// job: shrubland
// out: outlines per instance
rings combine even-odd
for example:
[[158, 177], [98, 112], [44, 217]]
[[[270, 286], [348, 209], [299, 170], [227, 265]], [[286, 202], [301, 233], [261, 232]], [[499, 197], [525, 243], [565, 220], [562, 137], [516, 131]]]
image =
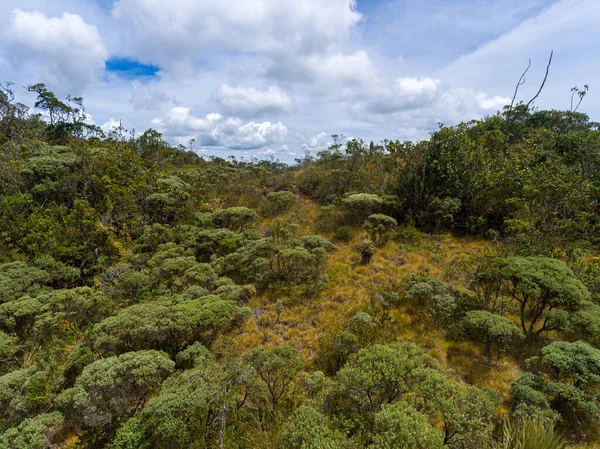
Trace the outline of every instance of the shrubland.
[[59, 100], [42, 85], [30, 86], [51, 120], [14, 103], [4, 89], [0, 94], [0, 448], [84, 447], [89, 448], [420, 448], [483, 449], [598, 445], [600, 441], [600, 203], [600, 130], [585, 114], [567, 111], [538, 111], [519, 105], [482, 119], [436, 130], [428, 140], [417, 142], [386, 141], [378, 145], [353, 140], [301, 158], [292, 167], [278, 162], [203, 159], [183, 147], [173, 148], [153, 129], [137, 136], [118, 127], [107, 135], [84, 121], [82, 99]]

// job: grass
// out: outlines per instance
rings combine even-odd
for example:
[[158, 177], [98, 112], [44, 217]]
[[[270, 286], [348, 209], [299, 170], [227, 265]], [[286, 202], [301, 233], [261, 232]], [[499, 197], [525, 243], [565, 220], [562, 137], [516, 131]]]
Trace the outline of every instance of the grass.
[[[369, 265], [360, 265], [360, 256], [354, 247], [365, 236], [357, 234], [349, 243], [336, 243], [337, 249], [328, 258], [325, 269], [329, 282], [327, 287], [308, 300], [295, 300], [290, 298], [285, 291], [256, 296], [250, 303], [251, 310], [259, 309], [263, 311], [259, 319], [250, 318], [236, 339], [238, 344], [247, 348], [257, 345], [273, 346], [289, 345], [298, 349], [309, 362], [315, 358], [320, 336], [336, 328], [345, 327], [352, 316], [371, 307], [373, 294], [376, 289], [398, 291], [401, 280], [409, 272], [430, 274], [457, 288], [465, 288], [464, 267], [470, 257], [490, 249], [492, 243], [482, 240], [455, 237], [450, 235], [436, 236], [419, 235], [409, 243], [392, 241], [377, 250]], [[386, 341], [415, 342], [425, 348], [459, 378], [479, 386], [489, 387], [502, 392], [504, 397], [508, 397], [511, 380], [520, 375], [518, 364], [506, 357], [490, 365], [479, 346], [469, 342], [446, 341], [442, 332], [432, 330], [431, 325], [420, 312], [406, 305], [389, 311], [389, 319], [384, 333]], [[298, 202], [283, 218], [289, 218], [300, 225], [300, 234], [317, 233], [313, 227], [318, 215], [318, 207], [308, 199], [300, 198]], [[262, 221], [259, 231], [264, 235], [272, 222], [283, 217], [269, 217]], [[277, 324], [275, 305], [277, 299], [283, 299], [285, 307]]]

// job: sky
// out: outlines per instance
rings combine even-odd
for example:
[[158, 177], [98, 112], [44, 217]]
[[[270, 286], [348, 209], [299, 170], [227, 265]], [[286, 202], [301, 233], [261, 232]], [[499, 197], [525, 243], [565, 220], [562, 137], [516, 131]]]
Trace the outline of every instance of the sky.
[[[554, 56], [545, 88], [534, 105], [541, 109], [570, 109], [570, 88], [589, 84], [589, 92], [580, 109], [600, 121], [600, 84], [594, 83], [600, 72], [600, 0], [127, 0], [1, 0], [0, 11], [0, 79], [21, 86], [41, 82], [61, 97], [82, 95], [91, 121], [107, 131], [120, 123], [138, 135], [149, 127], [158, 130], [172, 145], [183, 145], [202, 155], [243, 158], [277, 159], [287, 162], [327, 147], [333, 134], [370, 141], [424, 139], [442, 123], [448, 125], [492, 115], [510, 101], [517, 81], [531, 58], [531, 67], [516, 99], [527, 102], [539, 88], [551, 50]], [[33, 105], [33, 95], [19, 88], [19, 101]]]

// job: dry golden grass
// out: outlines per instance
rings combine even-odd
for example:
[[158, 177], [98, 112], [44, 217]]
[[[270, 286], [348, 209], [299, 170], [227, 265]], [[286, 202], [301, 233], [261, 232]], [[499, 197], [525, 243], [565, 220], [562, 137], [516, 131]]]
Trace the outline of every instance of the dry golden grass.
[[[368, 308], [371, 304], [373, 293], [379, 288], [398, 291], [401, 280], [408, 273], [427, 273], [459, 288], [464, 288], [464, 264], [471, 257], [490, 249], [492, 244], [483, 240], [459, 238], [448, 235], [442, 236], [424, 236], [423, 240], [411, 245], [390, 242], [384, 247], [378, 249], [369, 265], [360, 265], [360, 255], [354, 247], [365, 236], [357, 235], [348, 243], [337, 243], [337, 250], [329, 256], [325, 268], [329, 281], [328, 286], [309, 300], [289, 298], [286, 291], [280, 296], [273, 293], [253, 298], [250, 304], [252, 310], [261, 309], [264, 313], [259, 317], [251, 317], [235, 340], [242, 346], [248, 348], [256, 345], [275, 346], [284, 344], [297, 348], [306, 359], [313, 360], [318, 348], [319, 337], [336, 328], [345, 327], [353, 315]], [[442, 332], [432, 330], [431, 325], [422, 314], [406, 305], [389, 311], [386, 335], [387, 340], [417, 343], [442, 362], [456, 377], [476, 385], [490, 387], [503, 393], [507, 398], [510, 387], [509, 381], [519, 376], [519, 366], [506, 357], [490, 365], [482, 353], [482, 349], [472, 343], [447, 341]], [[298, 203], [284, 216], [294, 221], [300, 226], [300, 234], [315, 233], [314, 224], [318, 214], [318, 207], [309, 200], [300, 198]], [[283, 299], [285, 307], [277, 324], [275, 306], [277, 299]], [[260, 231], [264, 234], [275, 218], [267, 218], [261, 224]]]

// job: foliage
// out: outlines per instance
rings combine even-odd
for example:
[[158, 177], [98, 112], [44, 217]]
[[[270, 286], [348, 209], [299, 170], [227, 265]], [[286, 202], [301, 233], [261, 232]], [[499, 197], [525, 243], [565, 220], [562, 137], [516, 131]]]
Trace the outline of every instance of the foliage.
[[405, 297], [423, 309], [426, 314], [432, 318], [435, 329], [436, 328], [450, 318], [457, 306], [454, 291], [439, 280], [429, 275], [417, 275], [410, 273], [403, 278], [402, 283]]
[[504, 422], [501, 440], [498, 445], [498, 449], [566, 449], [567, 443], [554, 430], [553, 426], [534, 419], [523, 419], [518, 421], [514, 424], [507, 420]]
[[425, 366], [433, 364], [432, 360], [424, 354], [421, 348], [414, 344], [399, 344], [377, 345], [362, 349], [355, 354], [350, 355], [347, 363], [337, 374], [340, 391], [354, 406], [361, 418], [367, 420], [372, 426], [375, 422], [375, 416], [382, 406], [393, 402], [409, 391], [419, 381], [421, 372]]
[[426, 416], [418, 412], [409, 404], [403, 401], [399, 401], [391, 405], [386, 405], [382, 409], [375, 417], [375, 422], [376, 430], [375, 441], [372, 447], [384, 449], [404, 448], [411, 449], [444, 449], [444, 434], [430, 425]]
[[[532, 437], [561, 444], [556, 432], [595, 447], [600, 439], [599, 407], [600, 275], [598, 253], [600, 222], [600, 125], [576, 111], [532, 110], [522, 103], [481, 119], [439, 128], [422, 142], [383, 141], [377, 144], [332, 135], [333, 145], [290, 166], [274, 161], [203, 158], [182, 146], [172, 147], [159, 132], [150, 129], [136, 134], [120, 126], [105, 134], [89, 123], [81, 97], [59, 98], [41, 83], [30, 86], [42, 115], [15, 101], [18, 96], [9, 82], [0, 89], [0, 447], [48, 448], [76, 445], [89, 448], [290, 447], [442, 447], [450, 449], [488, 449], [496, 443], [528, 448]], [[482, 345], [489, 358], [506, 355], [495, 367], [479, 363], [474, 344]], [[509, 437], [494, 441], [508, 407], [513, 417]]]
[[530, 358], [527, 362], [530, 372], [526, 373], [513, 384], [513, 394], [519, 405], [524, 404], [539, 410], [544, 410], [549, 406], [561, 415], [560, 427], [566, 432], [577, 438], [583, 438], [589, 433], [594, 433], [598, 423], [598, 412], [600, 405], [600, 397], [598, 393], [600, 385], [600, 351], [584, 342], [566, 342], [558, 341], [544, 347], [541, 352], [541, 357]]
[[0, 435], [0, 449], [51, 449], [60, 439], [61, 426], [63, 422], [63, 417], [58, 411], [46, 414], [40, 414], [33, 418], [28, 418], [22, 421], [17, 427], [9, 429]]
[[292, 192], [286, 191], [279, 191], [275, 192], [271, 192], [267, 194], [266, 198], [272, 206], [271, 207], [275, 215], [276, 214], [280, 214], [288, 209], [297, 201], [296, 197]]
[[483, 342], [487, 357], [491, 362], [492, 354], [492, 346], [496, 346], [498, 357], [501, 351], [505, 351], [514, 340], [520, 338], [525, 338], [520, 329], [510, 320], [502, 316], [485, 311], [471, 311], [466, 313], [460, 324], [463, 334], [475, 342]]
[[256, 347], [249, 352], [246, 357], [247, 362], [255, 369], [260, 379], [264, 384], [268, 390], [272, 413], [277, 412], [277, 407], [281, 401], [299, 372], [303, 367], [304, 363], [303, 359], [296, 350], [288, 346], [279, 346], [270, 350], [260, 347]]
[[331, 428], [328, 418], [310, 406], [303, 406], [298, 408], [283, 427], [280, 434], [280, 443], [281, 447], [293, 449], [335, 449], [348, 447], [348, 443], [344, 435], [338, 431]]
[[369, 232], [371, 240], [378, 246], [384, 245], [390, 238], [393, 232], [397, 227], [397, 223], [395, 219], [383, 214], [373, 214], [367, 218], [363, 225], [365, 229]]
[[[572, 311], [577, 310], [590, 295], [586, 287], [577, 279], [572, 271], [565, 263], [560, 260], [542, 257], [510, 257], [502, 269], [503, 277], [510, 281], [509, 293], [520, 305], [520, 318], [522, 330], [531, 335], [553, 330], [561, 330], [560, 321], [556, 320], [552, 310], [561, 310]], [[541, 327], [537, 324], [541, 321]]]
[[226, 209], [216, 211], [213, 215], [214, 222], [219, 226], [227, 228], [237, 232], [241, 231], [249, 227], [258, 220], [258, 215], [250, 209], [246, 207], [241, 206], [239, 207], [233, 207]]
[[76, 422], [85, 432], [84, 439], [91, 444], [110, 441], [120, 422], [133, 415], [150, 395], [158, 390], [162, 381], [174, 371], [174, 364], [165, 353], [154, 351], [133, 352], [98, 360], [85, 367], [81, 375], [77, 378], [74, 387], [63, 391], [56, 399], [57, 406], [71, 422]]

